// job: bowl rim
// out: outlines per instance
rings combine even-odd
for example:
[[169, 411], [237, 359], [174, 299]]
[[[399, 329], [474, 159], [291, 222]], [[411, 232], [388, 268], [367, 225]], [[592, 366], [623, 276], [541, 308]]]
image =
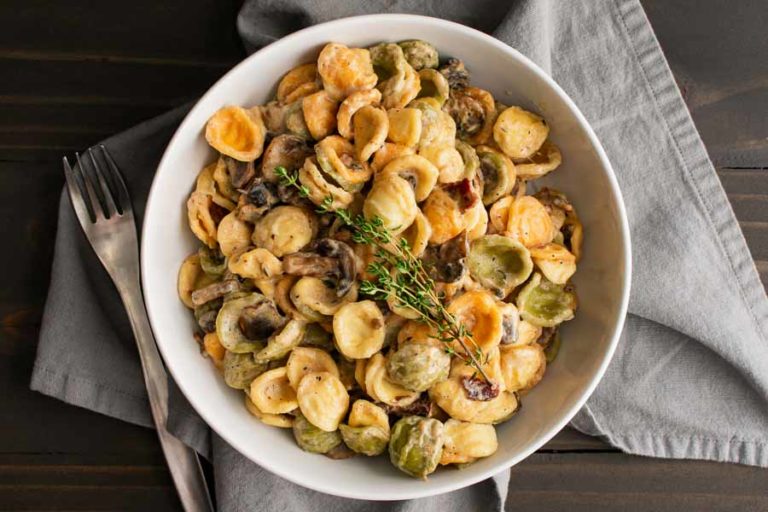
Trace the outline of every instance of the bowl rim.
[[[503, 51], [519, 61], [547, 84], [571, 111], [593, 147], [606, 173], [617, 209], [623, 246], [624, 270], [622, 291], [616, 324], [607, 349], [604, 353], [597, 372], [593, 374], [585, 390], [573, 406], [566, 410], [559, 421], [527, 449], [507, 458], [503, 458], [485, 470], [460, 480], [438, 483], [400, 492], [397, 496], [365, 493], [360, 493], [343, 486], [333, 487], [297, 479], [295, 474], [275, 469], [268, 460], [259, 460], [249, 455], [238, 440], [215, 428], [215, 419], [195, 405], [197, 401], [185, 387], [185, 382], [168, 361], [174, 359], [161, 342], [156, 342], [168, 370], [181, 391], [208, 426], [245, 457], [267, 470], [298, 485], [320, 492], [346, 498], [378, 501], [423, 498], [464, 488], [489, 478], [515, 465], [528, 457], [560, 432], [584, 405], [604, 375], [617, 347], [627, 314], [632, 274], [631, 241], [626, 209], [616, 175], [605, 151], [591, 126], [575, 103], [555, 81], [534, 62], [514, 48], [499, 40], [478, 30], [452, 21], [423, 15], [386, 13], [344, 17], [304, 28], [278, 39], [248, 56], [222, 76], [200, 97], [181, 122], [169, 142], [157, 167], [147, 199], [146, 208], [148, 213], [155, 199], [157, 176], [163, 168], [169, 165], [169, 150], [187, 129], [193, 114], [221, 84], [269, 49], [300, 39], [309, 34], [351, 24], [370, 23], [381, 21], [410, 23], [417, 22], [436, 25], [441, 28], [460, 32], [478, 39]], [[145, 270], [150, 263], [148, 259], [147, 237], [142, 237], [140, 250], [141, 272], [141, 283], [144, 290], [148, 289], [148, 279]], [[145, 298], [150, 325], [160, 324]], [[146, 213], [141, 227], [144, 234], [152, 219]]]

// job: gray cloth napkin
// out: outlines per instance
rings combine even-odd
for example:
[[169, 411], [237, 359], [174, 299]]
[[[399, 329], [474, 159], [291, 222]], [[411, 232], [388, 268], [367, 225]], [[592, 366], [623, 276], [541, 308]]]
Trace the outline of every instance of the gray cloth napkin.
[[[660, 457], [705, 459], [768, 466], [768, 302], [736, 220], [638, 0], [587, 0], [563, 2], [543, 0], [406, 1], [368, 0], [361, 2], [294, 0], [253, 0], [246, 2], [238, 18], [238, 28], [249, 50], [254, 50], [301, 27], [339, 17], [377, 12], [410, 12], [448, 18], [490, 33], [535, 60], [571, 95], [596, 130], [616, 170], [628, 211], [633, 240], [634, 274], [629, 316], [617, 353], [604, 379], [572, 424], [581, 431], [602, 437], [627, 452]], [[138, 424], [152, 426], [131, 332], [111, 284], [81, 235], [67, 198], [62, 197], [51, 282], [31, 388], [66, 401]], [[291, 484], [254, 465], [210, 432], [172, 383], [170, 429], [213, 461], [220, 510], [377, 510], [418, 511], [501, 510], [510, 472], [469, 488], [433, 498], [403, 502], [371, 503], [330, 497]], [[107, 140], [106, 144], [126, 176], [137, 212], [142, 213], [149, 184], [164, 147], [187, 108], [181, 108]]]

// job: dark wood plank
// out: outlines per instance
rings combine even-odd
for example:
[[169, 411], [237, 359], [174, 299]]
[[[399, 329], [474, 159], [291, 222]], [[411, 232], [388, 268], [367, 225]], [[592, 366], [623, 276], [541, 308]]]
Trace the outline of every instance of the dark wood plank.
[[567, 510], [573, 512], [603, 510], [674, 512], [682, 510], [755, 511], [768, 509], [768, 496], [765, 491], [765, 470], [753, 467], [708, 462], [663, 460], [620, 454], [546, 454], [536, 453], [512, 469], [507, 506], [509, 510], [542, 512]]
[[4, 0], [0, 5], [0, 19], [12, 21], [5, 24], [0, 34], [0, 49], [56, 54], [64, 53], [109, 56], [127, 56], [214, 63], [229, 59], [242, 49], [233, 23], [242, 0], [197, 0], [193, 2], [182, 0], [138, 0], [120, 3], [118, 8], [113, 2], [61, 2], [46, 0]]
[[759, 167], [768, 165], [768, 118], [765, 114], [765, 106], [768, 102], [768, 38], [763, 37], [768, 15], [764, 0], [741, 0], [737, 2], [689, 0], [641, 0], [712, 159], [719, 166]]

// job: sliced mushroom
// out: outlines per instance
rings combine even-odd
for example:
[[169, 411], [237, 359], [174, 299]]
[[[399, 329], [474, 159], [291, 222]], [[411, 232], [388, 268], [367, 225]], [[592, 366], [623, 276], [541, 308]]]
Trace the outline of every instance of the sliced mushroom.
[[245, 337], [250, 340], [266, 340], [287, 323], [286, 318], [278, 312], [272, 301], [264, 301], [253, 306], [247, 307], [242, 309], [238, 322], [239, 327]]
[[465, 230], [459, 235], [453, 238], [447, 242], [439, 245], [429, 245], [423, 256], [424, 267], [429, 269], [430, 275], [435, 281], [449, 283], [460, 281], [464, 276], [466, 272], [466, 259], [469, 249], [469, 245]]
[[240, 290], [241, 287], [239, 282], [235, 279], [229, 279], [217, 282], [216, 282], [205, 287], [194, 291], [191, 296], [193, 305], [200, 306], [210, 301], [223, 297], [228, 294]]
[[234, 188], [243, 188], [256, 174], [254, 163], [253, 161], [243, 162], [225, 155], [222, 157], [231, 183]]
[[288, 274], [324, 278], [332, 277], [337, 280], [336, 293], [338, 297], [345, 296], [354, 283], [356, 272], [356, 258], [354, 252], [350, 246], [341, 241], [329, 238], [323, 238], [313, 244], [311, 252], [302, 252], [286, 255], [283, 260], [284, 272]]
[[271, 140], [264, 153], [262, 160], [262, 172], [265, 180], [274, 183], [280, 181], [274, 171], [276, 167], [282, 167], [291, 172], [295, 171], [303, 165], [305, 158], [313, 154], [312, 149], [304, 138], [295, 135], [287, 134], [283, 134], [277, 136]]
[[237, 217], [241, 220], [246, 222], [255, 223], [273, 206], [281, 202], [278, 193], [277, 188], [274, 184], [267, 182], [262, 178], [255, 178], [250, 183], [247, 189], [241, 189], [242, 193], [238, 202]]
[[216, 320], [218, 312], [222, 305], [222, 301], [217, 298], [199, 306], [194, 309], [194, 315], [199, 327], [206, 333], [211, 333], [215, 332], [216, 326]]

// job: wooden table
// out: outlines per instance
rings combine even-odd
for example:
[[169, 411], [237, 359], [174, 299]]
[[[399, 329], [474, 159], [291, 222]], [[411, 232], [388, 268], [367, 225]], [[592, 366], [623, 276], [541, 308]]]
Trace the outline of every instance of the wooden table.
[[[59, 158], [198, 95], [245, 55], [234, 30], [238, 1], [206, 0], [132, 0], [115, 9], [109, 2], [20, 0], [2, 0], [0, 14], [4, 26], [0, 33], [0, 232], [5, 243], [0, 291], [0, 510], [180, 510], [154, 433], [33, 393], [28, 386], [52, 254], [58, 198], [63, 184]], [[644, 0], [644, 4], [738, 216], [765, 283], [768, 272], [768, 178], [763, 167], [768, 163], [768, 63], [765, 30], [768, 14], [764, 1]], [[602, 442], [566, 429], [544, 448], [514, 469], [510, 494], [513, 510], [650, 510], [768, 510], [768, 470], [703, 462], [658, 460], [621, 454]]]

